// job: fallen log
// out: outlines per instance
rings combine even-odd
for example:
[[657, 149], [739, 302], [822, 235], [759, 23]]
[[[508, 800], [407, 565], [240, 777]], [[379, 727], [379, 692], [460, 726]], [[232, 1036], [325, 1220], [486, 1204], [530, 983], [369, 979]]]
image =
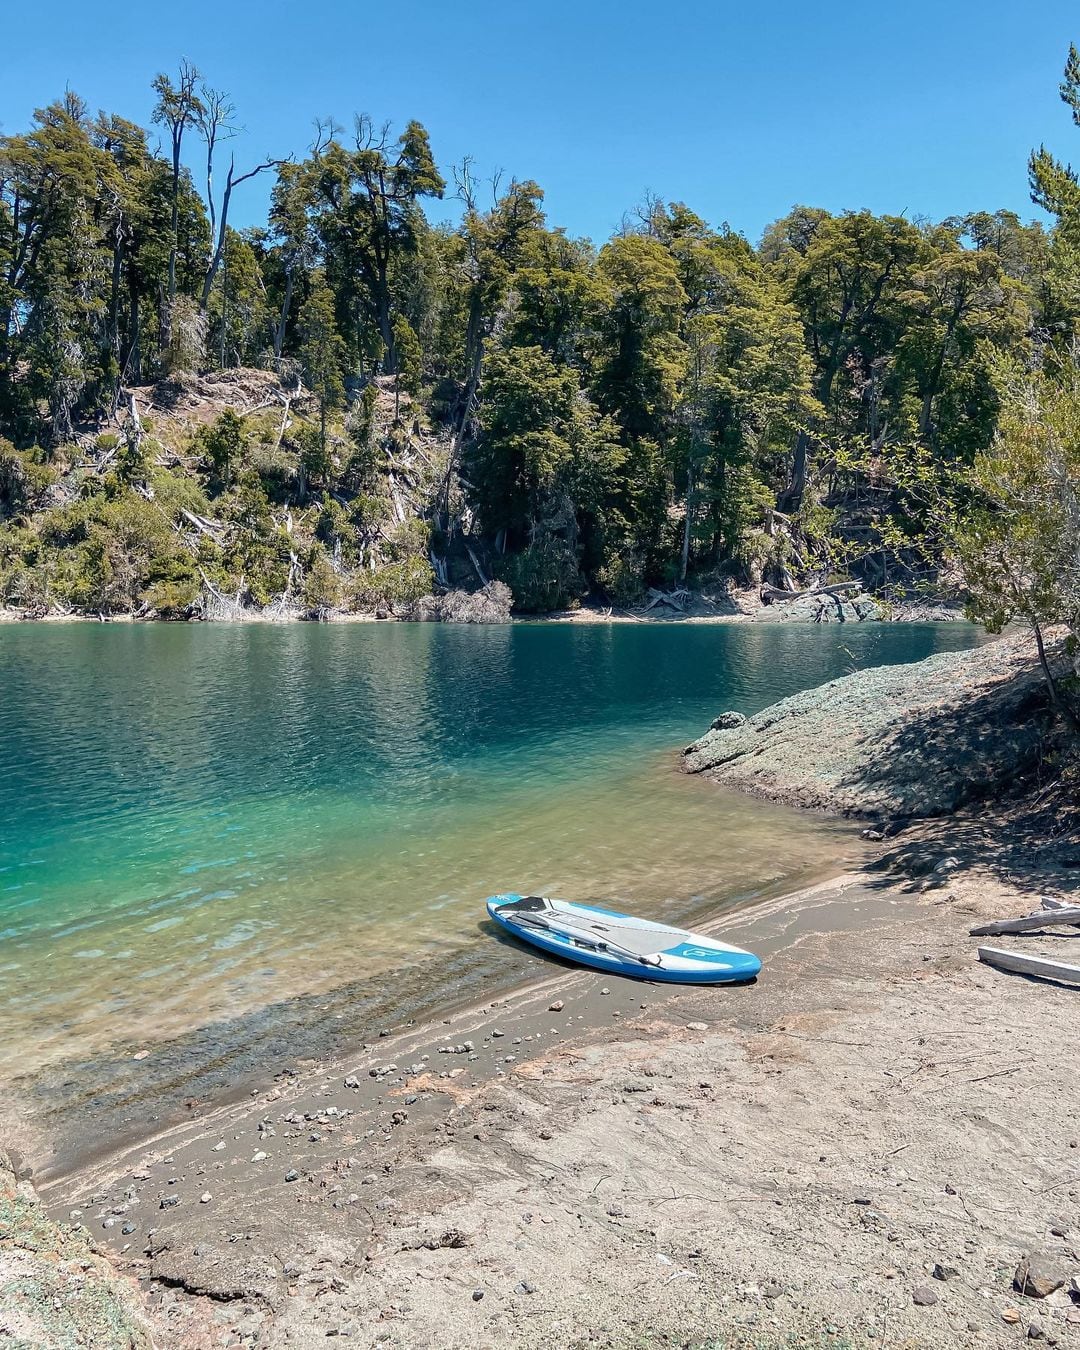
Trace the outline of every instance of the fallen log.
[[861, 583], [852, 581], [800, 591], [787, 590], [769, 585], [763, 585], [760, 594], [762, 600], [768, 603], [775, 601], [789, 601], [819, 597], [834, 597], [849, 592], [859, 592], [863, 589]]
[[1080, 984], [1080, 965], [989, 947], [978, 947], [978, 960], [1004, 970], [1044, 979]]
[[991, 936], [1029, 932], [1060, 925], [1069, 926], [1080, 926], [1080, 907], [1068, 908], [1049, 908], [1016, 919], [996, 921], [974, 927], [969, 930], [971, 936]]

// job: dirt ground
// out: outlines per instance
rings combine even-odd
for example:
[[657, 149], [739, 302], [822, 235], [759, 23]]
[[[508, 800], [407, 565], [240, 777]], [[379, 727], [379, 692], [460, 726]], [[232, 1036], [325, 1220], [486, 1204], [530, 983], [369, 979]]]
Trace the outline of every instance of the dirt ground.
[[[350, 1064], [319, 1065], [120, 1155], [107, 1156], [39, 1187], [54, 1217], [83, 1223], [145, 1287], [161, 1347], [311, 1347], [338, 1336], [357, 1346], [555, 1350], [560, 1347], [998, 1347], [1029, 1338], [1080, 1347], [1080, 1308], [1068, 1291], [1080, 1268], [1080, 992], [981, 967], [967, 928], [986, 917], [1026, 913], [1045, 893], [1068, 894], [1075, 871], [1017, 879], [1004, 852], [933, 873], [949, 840], [939, 834], [905, 841], [905, 874], [853, 874], [712, 926], [764, 955], [764, 974], [752, 987], [673, 991], [542, 963], [542, 976], [510, 997], [429, 1026], [390, 1028]], [[1019, 1261], [1030, 1254], [1060, 1288], [1039, 1300], [1012, 1288]], [[999, 942], [1080, 956], [1080, 938], [1040, 935]]]

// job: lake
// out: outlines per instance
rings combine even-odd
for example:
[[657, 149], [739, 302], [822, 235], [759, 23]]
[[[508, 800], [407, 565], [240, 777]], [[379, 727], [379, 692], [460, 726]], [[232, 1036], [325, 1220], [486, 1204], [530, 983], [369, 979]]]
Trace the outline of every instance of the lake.
[[688, 918], [814, 878], [854, 849], [853, 827], [754, 802], [676, 773], [678, 749], [728, 707], [747, 712], [859, 666], [912, 660], [979, 640], [968, 625], [809, 626], [649, 624], [521, 624], [484, 628], [386, 623], [324, 626], [7, 625], [0, 628], [0, 994], [4, 1023], [0, 1070], [4, 1077], [188, 1032], [365, 980], [404, 997], [415, 970], [463, 969], [493, 946], [481, 924], [483, 897], [505, 888], [595, 899], [664, 919]]

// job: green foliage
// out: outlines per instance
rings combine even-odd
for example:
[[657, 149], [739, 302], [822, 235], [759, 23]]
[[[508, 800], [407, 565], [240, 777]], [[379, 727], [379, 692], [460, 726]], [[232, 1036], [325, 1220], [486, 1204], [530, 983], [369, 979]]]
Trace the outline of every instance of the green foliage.
[[197, 444], [206, 461], [212, 484], [216, 487], [226, 489], [230, 487], [234, 473], [242, 463], [246, 442], [246, 438], [243, 418], [232, 409], [225, 409], [212, 424], [201, 429], [197, 437]]
[[585, 589], [575, 554], [563, 538], [549, 535], [498, 562], [497, 577], [511, 587], [515, 608], [528, 613], [567, 608], [579, 604]]
[[352, 584], [350, 598], [353, 608], [370, 612], [384, 605], [392, 609], [404, 609], [423, 596], [431, 593], [436, 582], [429, 562], [414, 555], [371, 571], [362, 571], [356, 574]]
[[1015, 363], [1000, 362], [997, 371], [1002, 397], [1000, 425], [992, 447], [977, 457], [970, 478], [976, 499], [957, 527], [956, 542], [967, 588], [969, 614], [995, 632], [1017, 616], [1040, 628], [1059, 623], [1068, 624], [1075, 639], [1080, 638], [1080, 368], [1072, 354], [1063, 358], [1050, 358], [1044, 367], [1032, 373]]
[[[288, 592], [316, 611], [347, 603], [397, 605], [431, 584], [430, 555], [452, 572], [465, 563], [462, 536], [511, 583], [521, 609], [569, 605], [590, 591], [625, 605], [654, 583], [726, 572], [746, 582], [853, 571], [881, 591], [935, 578], [961, 516], [975, 608], [994, 624], [1006, 613], [1058, 612], [1033, 579], [1049, 567], [1027, 556], [1021, 600], [1003, 590], [1004, 549], [1014, 560], [1052, 535], [1005, 504], [1036, 482], [1018, 447], [1036, 441], [1045, 445], [1069, 442], [1060, 421], [1073, 376], [1049, 358], [1024, 396], [1041, 411], [1022, 433], [1015, 370], [1037, 366], [1047, 345], [1065, 352], [1080, 320], [1080, 186], [1075, 172], [1041, 148], [1029, 162], [1033, 195], [1055, 218], [1051, 231], [1002, 210], [932, 222], [800, 206], [767, 229], [757, 249], [725, 225], [711, 226], [684, 203], [650, 200], [600, 249], [547, 223], [541, 187], [526, 179], [482, 190], [465, 163], [454, 175], [461, 220], [432, 225], [423, 204], [446, 190], [425, 128], [413, 120], [399, 135], [362, 116], [348, 139], [326, 121], [306, 159], [278, 163], [266, 226], [233, 231], [207, 182], [204, 202], [183, 163], [201, 134], [209, 162], [232, 105], [185, 63], [154, 81], [156, 137], [118, 115], [92, 116], [73, 94], [37, 112], [29, 130], [0, 139], [0, 579], [18, 603], [185, 613], [203, 580], [261, 603]], [[164, 407], [205, 393], [215, 366], [271, 364], [291, 400], [289, 414], [225, 411], [189, 441]], [[134, 385], [169, 375], [154, 438], [98, 434], [99, 469], [80, 451], [85, 427], [105, 427]], [[1080, 56], [1071, 50], [1060, 93], [1080, 123]], [[387, 480], [411, 514], [403, 526]], [[238, 379], [237, 405], [258, 404]]]

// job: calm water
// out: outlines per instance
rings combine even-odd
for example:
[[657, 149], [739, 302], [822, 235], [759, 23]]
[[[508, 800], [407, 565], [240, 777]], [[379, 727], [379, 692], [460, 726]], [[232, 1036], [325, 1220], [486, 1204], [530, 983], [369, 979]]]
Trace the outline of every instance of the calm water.
[[910, 660], [977, 640], [970, 627], [516, 626], [471, 628], [390, 624], [343, 626], [5, 626], [0, 633], [0, 1070], [9, 1073], [130, 1039], [165, 1035], [298, 993], [325, 990], [384, 966], [405, 978], [410, 959], [487, 941], [476, 927], [482, 897], [499, 889], [546, 890], [618, 901], [655, 916], [679, 916], [765, 891], [819, 868], [850, 847], [850, 830], [739, 798], [673, 772], [674, 751], [729, 706], [747, 712], [860, 665]]

